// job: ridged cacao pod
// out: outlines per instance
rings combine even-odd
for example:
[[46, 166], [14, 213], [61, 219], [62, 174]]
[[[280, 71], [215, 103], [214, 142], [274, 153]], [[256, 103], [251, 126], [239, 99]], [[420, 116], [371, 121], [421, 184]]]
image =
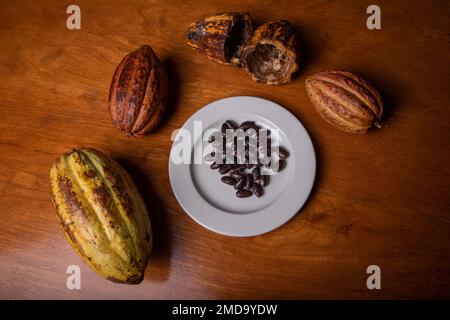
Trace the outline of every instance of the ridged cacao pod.
[[68, 240], [74, 249], [92, 269], [102, 276], [112, 281], [121, 283], [136, 284], [142, 281], [147, 263], [152, 247], [152, 233], [150, 221], [146, 207], [135, 185], [127, 173], [117, 162], [100, 152], [93, 149], [81, 149], [68, 152], [59, 156], [50, 171], [50, 185], [57, 218], [61, 225]]
[[306, 90], [310, 99], [317, 110], [324, 119], [341, 130], [351, 133], [364, 134], [373, 126], [380, 127], [380, 122], [383, 111], [383, 103], [381, 97], [372, 85], [357, 75], [345, 71], [329, 70], [308, 77], [306, 81]]
[[297, 59], [298, 61], [297, 46], [298, 46], [294, 30], [288, 21], [282, 20], [279, 21], [266, 23], [257, 28], [252, 36], [242, 50], [240, 58], [241, 64], [244, 69], [253, 80], [271, 85], [279, 85], [290, 82], [292, 74], [298, 70]]
[[124, 57], [116, 69], [110, 86], [108, 107], [114, 127], [119, 129], [132, 136], [144, 136], [158, 125], [161, 120], [165, 110], [168, 92], [168, 82], [166, 74], [163, 67], [158, 58], [150, 46], [145, 45], [130, 53]]
[[239, 64], [239, 58], [242, 47], [253, 32], [252, 22], [250, 16], [246, 13], [221, 13], [200, 20], [191, 24], [185, 34], [185, 37], [189, 46], [204, 54], [210, 59], [216, 62], [227, 65], [232, 64]]

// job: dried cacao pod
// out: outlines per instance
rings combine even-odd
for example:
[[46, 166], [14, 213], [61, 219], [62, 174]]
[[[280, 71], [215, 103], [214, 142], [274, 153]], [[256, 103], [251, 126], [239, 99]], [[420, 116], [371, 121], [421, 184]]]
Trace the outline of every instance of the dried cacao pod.
[[210, 59], [216, 62], [227, 65], [232, 64], [239, 64], [239, 58], [241, 50], [248, 38], [252, 35], [253, 29], [251, 18], [247, 13], [238, 13], [222, 13], [202, 19], [191, 24], [186, 31], [185, 36], [188, 45], [193, 48], [204, 54]]
[[328, 70], [308, 77], [306, 81], [306, 90], [309, 97], [316, 109], [325, 120], [345, 132], [361, 134], [366, 133], [373, 126], [381, 127], [379, 123], [383, 112], [383, 105], [381, 97], [371, 84], [356, 75], [346, 71]]
[[168, 82], [166, 74], [163, 67], [158, 58], [150, 46], [145, 45], [130, 53], [124, 57], [116, 69], [110, 86], [108, 107], [114, 127], [125, 132], [129, 135], [136, 136], [144, 136], [158, 125], [165, 111], [168, 92]]
[[254, 81], [261, 82], [271, 85], [279, 85], [290, 82], [292, 74], [298, 70], [298, 66], [297, 61], [298, 57], [297, 52], [297, 40], [293, 29], [289, 22], [284, 20], [273, 22], [269, 22], [258, 27], [243, 49], [240, 58], [241, 64], [245, 71], [251, 76]]
[[147, 263], [152, 247], [152, 233], [150, 221], [146, 207], [135, 185], [127, 173], [117, 162], [100, 152], [93, 149], [81, 149], [68, 152], [59, 156], [50, 171], [50, 185], [57, 218], [61, 225], [68, 240], [74, 249], [92, 269], [102, 276], [112, 281], [121, 283], [136, 284], [142, 281]]

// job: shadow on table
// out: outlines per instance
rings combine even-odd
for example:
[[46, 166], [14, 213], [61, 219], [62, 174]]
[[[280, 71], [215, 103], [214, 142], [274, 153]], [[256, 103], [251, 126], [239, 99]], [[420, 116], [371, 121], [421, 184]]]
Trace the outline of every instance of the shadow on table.
[[145, 173], [139, 168], [126, 159], [120, 158], [118, 161], [129, 174], [135, 183], [145, 203], [148, 210], [152, 225], [153, 239], [153, 248], [147, 268], [145, 279], [154, 280], [165, 282], [168, 278], [170, 269], [172, 245], [167, 222], [167, 211], [155, 192], [154, 189]]
[[162, 120], [162, 124], [169, 120], [176, 111], [179, 104], [179, 97], [181, 96], [180, 89], [180, 77], [179, 72], [180, 68], [177, 64], [177, 61], [172, 57], [164, 57], [161, 62], [164, 67], [169, 82], [168, 95], [166, 109]]
[[378, 91], [382, 98], [383, 102], [383, 114], [381, 120], [382, 126], [389, 124], [389, 122], [393, 120], [394, 114], [398, 112], [401, 108], [408, 105], [404, 103], [405, 93], [409, 90], [404, 82], [400, 79], [395, 79], [391, 74], [388, 79], [382, 76], [369, 73], [361, 69], [356, 68], [352, 68], [350, 71], [354, 72], [359, 75], [373, 85], [376, 90]]

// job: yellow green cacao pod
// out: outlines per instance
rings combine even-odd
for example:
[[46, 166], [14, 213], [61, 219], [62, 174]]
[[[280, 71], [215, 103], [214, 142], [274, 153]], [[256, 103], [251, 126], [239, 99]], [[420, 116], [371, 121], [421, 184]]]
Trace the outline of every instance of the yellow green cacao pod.
[[99, 151], [92, 149], [75, 149], [59, 156], [50, 171], [50, 185], [57, 218], [62, 227], [69, 242], [75, 250], [92, 269], [102, 276], [112, 281], [121, 283], [136, 284], [142, 281], [152, 246], [152, 233], [150, 221], [146, 207], [134, 183], [124, 169], [115, 161]]

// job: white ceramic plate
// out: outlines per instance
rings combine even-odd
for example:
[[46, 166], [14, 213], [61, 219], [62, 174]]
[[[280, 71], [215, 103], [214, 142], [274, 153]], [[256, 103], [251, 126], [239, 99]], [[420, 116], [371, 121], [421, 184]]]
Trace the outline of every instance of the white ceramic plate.
[[[199, 110], [188, 119], [182, 128], [190, 132], [192, 140], [186, 156], [190, 159], [190, 163], [179, 164], [181, 132], [177, 134], [170, 154], [169, 165], [169, 175], [172, 188], [177, 200], [189, 216], [201, 225], [208, 229], [225, 235], [242, 237], [262, 234], [277, 228], [285, 223], [299, 211], [306, 201], [313, 186], [316, 169], [316, 159], [311, 139], [302, 124], [288, 111], [276, 103], [261, 98], [246, 96], [237, 96], [219, 100], [209, 104]], [[201, 158], [210, 145], [202, 134], [208, 129], [215, 129], [220, 130], [221, 124], [229, 119], [239, 123], [249, 120], [255, 121], [259, 126], [274, 130], [279, 129], [279, 144], [287, 149], [290, 155], [285, 169], [270, 177], [270, 184], [264, 188], [264, 193], [262, 197], [237, 198], [233, 187], [222, 183], [218, 171], [209, 169], [210, 163], [194, 164], [193, 160], [196, 154]], [[203, 132], [194, 136], [194, 123], [198, 127], [201, 120]]]

